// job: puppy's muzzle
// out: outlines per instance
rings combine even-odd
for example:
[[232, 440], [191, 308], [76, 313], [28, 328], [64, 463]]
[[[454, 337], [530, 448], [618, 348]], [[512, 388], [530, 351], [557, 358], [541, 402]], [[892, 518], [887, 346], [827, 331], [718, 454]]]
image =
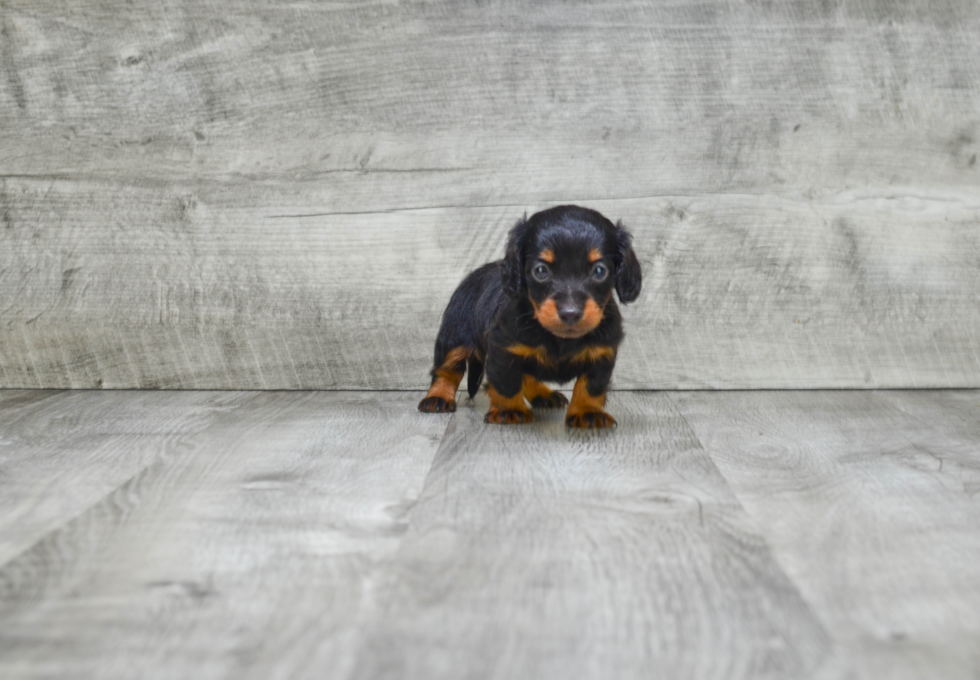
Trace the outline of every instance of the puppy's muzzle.
[[574, 326], [581, 321], [584, 315], [586, 300], [586, 296], [579, 291], [569, 290], [564, 290], [555, 295], [554, 299], [557, 315], [562, 324], [568, 327]]
[[565, 325], [572, 326], [577, 323], [582, 319], [585, 310], [572, 302], [566, 302], [568, 303], [558, 305], [558, 314], [559, 318]]

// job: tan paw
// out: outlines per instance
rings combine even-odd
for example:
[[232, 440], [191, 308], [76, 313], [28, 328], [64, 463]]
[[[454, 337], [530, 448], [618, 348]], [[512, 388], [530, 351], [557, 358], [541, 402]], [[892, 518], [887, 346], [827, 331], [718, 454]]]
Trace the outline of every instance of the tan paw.
[[565, 422], [568, 427], [583, 429], [597, 429], [615, 426], [616, 422], [612, 416], [603, 411], [588, 411], [581, 413], [567, 414]]
[[453, 400], [447, 400], [441, 397], [426, 397], [418, 404], [418, 410], [422, 412], [435, 413], [452, 412], [456, 412], [456, 402]]
[[554, 390], [549, 396], [535, 396], [530, 401], [532, 407], [537, 408], [564, 408], [569, 404], [568, 400], [564, 395]]
[[513, 424], [528, 423], [533, 421], [533, 415], [530, 410], [525, 411], [517, 410], [499, 410], [491, 408], [487, 413], [484, 419], [486, 423], [501, 424]]

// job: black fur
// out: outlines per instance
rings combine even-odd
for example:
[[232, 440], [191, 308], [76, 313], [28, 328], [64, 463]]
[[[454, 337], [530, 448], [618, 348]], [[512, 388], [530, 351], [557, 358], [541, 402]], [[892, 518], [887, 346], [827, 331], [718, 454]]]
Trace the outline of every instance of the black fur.
[[525, 285], [523, 266], [524, 260], [523, 254], [525, 246], [525, 239], [528, 228], [528, 220], [526, 215], [510, 230], [505, 250], [505, 257], [499, 264], [503, 288], [508, 295], [515, 298], [521, 294]]
[[[509, 398], [521, 391], [524, 375], [531, 375], [540, 380], [563, 383], [586, 374], [589, 395], [604, 395], [613, 371], [616, 356], [572, 363], [572, 358], [587, 347], [617, 348], [623, 337], [620, 313], [612, 294], [614, 288], [622, 304], [634, 301], [641, 291], [642, 271], [631, 245], [631, 237], [621, 222], [615, 225], [598, 212], [576, 206], [559, 206], [519, 220], [509, 233], [504, 259], [481, 266], [467, 276], [454, 292], [445, 311], [435, 345], [433, 382], [440, 367], [462, 375], [462, 361], [451, 367], [443, 366], [450, 351], [462, 347], [468, 352], [468, 394], [473, 398], [480, 385], [484, 371], [494, 390]], [[579, 338], [555, 335], [578, 332], [553, 324], [550, 329], [535, 316], [535, 308], [550, 304], [563, 313], [562, 323], [588, 312], [590, 301], [602, 311], [597, 325]], [[544, 350], [547, 360], [543, 362], [506, 351], [517, 344]], [[538, 256], [547, 249], [554, 253], [554, 264], [546, 266], [548, 279], [540, 282], [533, 271], [543, 263]], [[588, 252], [597, 249], [603, 258], [596, 264], [589, 264]], [[599, 281], [596, 266], [600, 264], [609, 270], [604, 280]]]
[[627, 304], [636, 300], [639, 295], [642, 281], [642, 274], [640, 265], [631, 245], [632, 237], [626, 230], [620, 220], [616, 225], [617, 231], [617, 254], [615, 260], [616, 271], [615, 280], [615, 286], [618, 297], [623, 304]]

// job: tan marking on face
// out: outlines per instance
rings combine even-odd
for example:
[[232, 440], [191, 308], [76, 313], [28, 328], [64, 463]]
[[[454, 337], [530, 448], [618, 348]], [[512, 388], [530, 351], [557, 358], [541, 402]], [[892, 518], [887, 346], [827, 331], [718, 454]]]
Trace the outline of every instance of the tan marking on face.
[[580, 326], [588, 332], [592, 330], [599, 325], [603, 318], [603, 310], [592, 298], [588, 298], [585, 304], [582, 318], [576, 326]]
[[609, 346], [591, 346], [585, 348], [573, 356], [572, 363], [594, 363], [604, 359], [613, 359], [616, 355], [616, 349]]
[[533, 347], [518, 343], [507, 347], [506, 351], [517, 356], [527, 359], [533, 359], [543, 366], [548, 366], [552, 367], [556, 365], [555, 359], [551, 357], [543, 346]]
[[526, 374], [523, 379], [523, 395], [526, 400], [531, 401], [538, 396], [546, 399], [551, 397], [553, 391], [544, 384], [532, 376]]
[[587, 377], [583, 375], [577, 379], [574, 387], [571, 401], [570, 401], [566, 416], [576, 416], [591, 412], [604, 412], [604, 406], [606, 398], [605, 393], [595, 396], [589, 394], [587, 388]]
[[553, 264], [555, 260], [555, 255], [553, 250], [549, 249], [545, 249], [539, 253], [539, 259], [549, 264]]
[[590, 264], [596, 262], [601, 259], [602, 259], [603, 255], [599, 249], [591, 249], [588, 254], [588, 260]]
[[559, 317], [556, 303], [553, 299], [549, 298], [539, 305], [533, 298], [531, 302], [534, 309], [534, 315], [536, 320], [547, 329], [553, 332], [553, 329], [562, 329], [564, 326]]
[[546, 330], [563, 339], [572, 339], [582, 337], [596, 328], [601, 322], [603, 318], [603, 309], [592, 298], [588, 298], [583, 309], [583, 316], [576, 324], [569, 326], [562, 322], [558, 314], [557, 306], [554, 300], [550, 298], [538, 305], [532, 298], [531, 302], [534, 309], [534, 317]]

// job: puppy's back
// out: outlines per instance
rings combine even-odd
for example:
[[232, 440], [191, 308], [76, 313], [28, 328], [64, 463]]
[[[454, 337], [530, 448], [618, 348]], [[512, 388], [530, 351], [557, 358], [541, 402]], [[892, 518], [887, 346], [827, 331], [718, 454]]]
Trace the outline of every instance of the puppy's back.
[[484, 265], [467, 275], [454, 292], [445, 310], [436, 342], [436, 365], [440, 365], [442, 357], [457, 347], [465, 347], [471, 351], [477, 349], [484, 353], [483, 340], [499, 309], [507, 301], [501, 278], [501, 261], [495, 261]]

